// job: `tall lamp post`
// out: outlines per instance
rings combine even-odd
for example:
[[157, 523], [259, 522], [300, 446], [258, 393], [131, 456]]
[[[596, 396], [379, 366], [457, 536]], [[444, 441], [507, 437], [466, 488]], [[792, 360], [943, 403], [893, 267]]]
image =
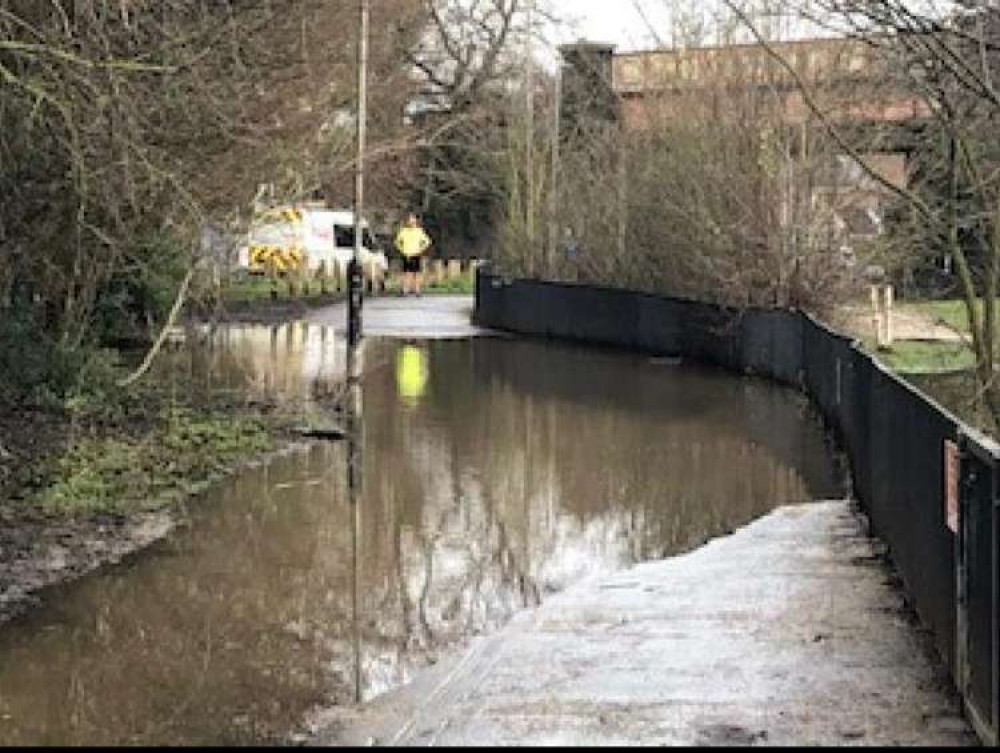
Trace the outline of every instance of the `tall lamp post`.
[[362, 216], [364, 209], [364, 179], [366, 136], [369, 0], [359, 0], [360, 12], [359, 35], [357, 43], [357, 66], [358, 74], [357, 85], [356, 146], [354, 200], [354, 247], [349, 269], [348, 330], [348, 381], [357, 382], [361, 370], [359, 349], [361, 338], [361, 315], [363, 295], [361, 256], [364, 238]]
[[361, 251], [364, 237], [362, 218], [364, 207], [364, 164], [366, 136], [369, 0], [359, 0], [360, 17], [357, 47], [357, 96], [355, 183], [354, 202], [354, 252], [349, 267], [349, 288], [347, 314], [347, 357], [348, 417], [348, 457], [347, 468], [353, 536], [352, 556], [353, 574], [352, 599], [355, 701], [360, 704], [363, 700], [362, 654], [360, 608], [360, 576], [361, 508], [363, 484], [363, 436], [361, 374], [363, 369], [361, 356], [363, 285], [361, 265]]

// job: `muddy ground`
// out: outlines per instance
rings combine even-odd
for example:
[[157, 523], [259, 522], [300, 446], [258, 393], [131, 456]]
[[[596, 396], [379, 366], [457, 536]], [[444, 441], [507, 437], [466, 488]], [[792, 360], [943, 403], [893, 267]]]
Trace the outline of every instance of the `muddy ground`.
[[166, 533], [174, 525], [169, 512], [138, 514], [134, 516], [112, 515], [78, 518], [47, 514], [31, 501], [31, 497], [49, 481], [53, 461], [65, 450], [70, 419], [58, 410], [37, 410], [0, 404], [0, 623], [12, 618], [34, 603], [34, 594], [44, 587], [78, 577], [145, 545]]
[[[74, 580], [107, 564], [115, 563], [162, 538], [184, 519], [179, 504], [166, 505], [163, 509], [87, 515], [48, 513], [37, 504], [36, 495], [56, 478], [56, 462], [67, 450], [71, 418], [66, 411], [56, 408], [38, 408], [7, 404], [0, 395], [0, 625], [36, 603], [40, 589]], [[337, 302], [341, 297], [333, 295], [302, 300], [257, 301], [250, 305], [232, 305], [211, 312], [215, 322], [283, 323], [302, 317], [313, 308]], [[276, 422], [272, 428], [280, 453], [302, 443], [302, 438], [287, 426]], [[219, 469], [218, 476], [225, 475], [272, 455], [273, 451]], [[141, 433], [143, 416], [137, 415], [127, 431]], [[192, 320], [206, 321], [209, 311], [191, 312]], [[122, 430], [118, 426], [96, 427], [97, 432], [112, 433]]]
[[[37, 603], [41, 589], [71, 581], [108, 564], [113, 564], [161, 539], [186, 519], [183, 502], [168, 505], [158, 510], [138, 510], [126, 513], [101, 513], [86, 515], [47, 513], [31, 497], [52, 479], [52, 463], [65, 450], [68, 419], [54, 411], [40, 411], [0, 406], [0, 534], [0, 624], [17, 616]], [[215, 480], [303, 444], [295, 433], [275, 429], [280, 445], [278, 450], [241, 461], [219, 470]]]

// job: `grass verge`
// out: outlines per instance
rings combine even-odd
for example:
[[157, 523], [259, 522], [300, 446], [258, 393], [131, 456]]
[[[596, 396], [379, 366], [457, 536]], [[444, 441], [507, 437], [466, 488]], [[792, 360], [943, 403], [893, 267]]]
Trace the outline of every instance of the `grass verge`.
[[905, 374], [910, 373], [918, 374], [947, 373], [972, 369], [975, 363], [971, 348], [960, 342], [911, 340], [897, 340], [890, 349], [876, 349], [873, 341], [865, 341], [865, 347], [879, 360], [894, 371]]
[[133, 388], [117, 388], [113, 376], [122, 372], [120, 365], [107, 373], [101, 387], [69, 397], [61, 407], [29, 408], [0, 404], [0, 518], [66, 517], [143, 512], [162, 509], [180, 501], [237, 466], [276, 449], [296, 436], [293, 429], [302, 419], [291, 406], [250, 401], [236, 393], [209, 394], [184, 383], [185, 376], [174, 373], [172, 380], [158, 379], [152, 374]]
[[216, 411], [197, 413], [187, 408], [173, 408], [147, 420], [142, 431], [104, 431], [86, 434], [69, 443], [64, 453], [55, 459], [50, 471], [51, 483], [28, 500], [49, 515], [85, 515], [103, 513], [123, 514], [161, 509], [182, 500], [217, 478], [236, 463], [275, 449], [277, 442], [274, 432], [262, 418], [253, 416], [235, 416]]
[[[900, 304], [899, 309], [905, 312], [914, 312], [935, 322], [940, 323], [959, 333], [966, 334], [970, 331], [965, 303], [961, 300], [937, 300], [933, 301], [925, 301], [909, 302]], [[982, 305], [977, 303], [977, 314], [982, 315]]]

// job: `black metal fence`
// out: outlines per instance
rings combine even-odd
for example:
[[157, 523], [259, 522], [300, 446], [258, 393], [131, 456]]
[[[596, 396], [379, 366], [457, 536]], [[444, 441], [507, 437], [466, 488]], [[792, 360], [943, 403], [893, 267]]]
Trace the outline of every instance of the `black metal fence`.
[[482, 325], [532, 335], [619, 346], [659, 355], [676, 355], [770, 378], [804, 389], [813, 399], [850, 458], [856, 496], [868, 514], [874, 533], [885, 542], [918, 614], [933, 635], [938, 650], [964, 700], [967, 714], [984, 744], [997, 745], [1000, 696], [998, 610], [1000, 606], [1000, 498], [1000, 446], [965, 425], [926, 396], [885, 369], [852, 342], [802, 313], [773, 310], [734, 310], [703, 303], [581, 285], [504, 279], [488, 268], [479, 269], [476, 286], [476, 322]]

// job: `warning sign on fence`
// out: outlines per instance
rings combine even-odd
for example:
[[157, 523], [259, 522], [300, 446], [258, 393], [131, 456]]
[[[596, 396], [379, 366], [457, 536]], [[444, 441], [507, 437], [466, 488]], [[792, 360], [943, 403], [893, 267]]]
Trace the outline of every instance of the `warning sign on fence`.
[[944, 440], [944, 516], [947, 527], [954, 533], [958, 533], [959, 515], [959, 488], [960, 466], [959, 453], [957, 444], [950, 440]]

